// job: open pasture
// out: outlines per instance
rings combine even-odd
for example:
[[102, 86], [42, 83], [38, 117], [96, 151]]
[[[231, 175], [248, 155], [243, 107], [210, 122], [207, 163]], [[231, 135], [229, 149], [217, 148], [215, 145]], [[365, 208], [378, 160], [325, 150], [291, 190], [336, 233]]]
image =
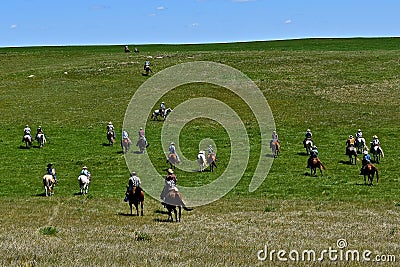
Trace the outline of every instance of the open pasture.
[[[176, 265], [181, 266], [255, 266], [259, 265], [286, 266], [284, 262], [257, 259], [257, 253], [266, 243], [271, 250], [321, 250], [336, 246], [337, 239], [347, 239], [348, 249], [371, 250], [374, 255], [395, 255], [400, 262], [400, 232], [399, 157], [400, 79], [400, 38], [376, 39], [320, 39], [224, 44], [190, 45], [153, 45], [139, 46], [140, 53], [124, 53], [122, 46], [48, 47], [0, 48], [0, 211], [0, 266], [36, 265], [41, 266], [135, 266], [141, 264], [152, 266]], [[178, 63], [197, 61], [213, 61], [236, 68], [251, 78], [264, 94], [271, 108], [281, 143], [281, 152], [262, 185], [253, 193], [248, 193], [248, 186], [257, 164], [260, 147], [259, 130], [251, 110], [236, 96], [226, 89], [207, 84], [190, 84], [178, 87], [161, 98], [169, 108], [194, 97], [214, 97], [237, 111], [249, 134], [251, 154], [246, 171], [239, 183], [228, 195], [214, 203], [183, 213], [181, 223], [167, 223], [165, 211], [157, 201], [146, 195], [144, 217], [128, 216], [129, 206], [123, 200], [129, 173], [119, 144], [126, 107], [137, 88], [150, 77], [142, 76], [144, 62], [149, 56], [154, 74]], [[187, 124], [180, 133], [179, 145], [186, 158], [195, 159], [203, 139], [212, 138], [217, 146], [218, 167], [213, 173], [184, 172], [177, 169], [178, 185], [197, 186], [210, 183], [221, 175], [228, 164], [230, 152], [229, 136], [220, 124], [208, 119], [196, 119]], [[378, 166], [380, 181], [374, 186], [365, 186], [360, 172], [361, 162], [351, 166], [345, 153], [345, 142], [348, 135], [355, 134], [360, 127], [368, 143], [376, 133], [386, 154]], [[162, 122], [150, 121], [150, 113], [145, 135], [150, 143], [147, 151], [156, 169], [163, 175], [167, 167], [160, 140]], [[322, 161], [327, 168], [322, 177], [309, 177], [302, 142], [306, 128], [311, 128]], [[34, 130], [41, 124], [48, 141], [43, 148], [24, 149], [21, 141], [23, 128], [27, 124]], [[42, 181], [46, 166], [53, 162], [59, 182], [52, 197], [45, 197]], [[83, 165], [88, 166], [93, 176], [88, 195], [80, 196], [77, 178]], [[117, 134], [117, 144], [108, 147], [105, 128], [108, 121], [113, 121]], [[326, 260], [322, 262], [296, 262], [300, 265], [330, 266], [333, 262]], [[135, 145], [138, 129], [127, 129]], [[357, 266], [362, 263], [351, 261], [338, 264]], [[145, 188], [147, 178], [138, 174]]]

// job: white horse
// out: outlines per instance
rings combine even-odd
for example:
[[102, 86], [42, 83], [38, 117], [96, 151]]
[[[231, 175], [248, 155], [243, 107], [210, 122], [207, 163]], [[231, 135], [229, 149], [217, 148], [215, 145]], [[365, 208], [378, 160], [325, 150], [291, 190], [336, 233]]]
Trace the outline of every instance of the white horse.
[[365, 138], [361, 137], [357, 137], [359, 138], [356, 138], [356, 142], [355, 144], [357, 149], [357, 153], [360, 154], [361, 154], [365, 151], [368, 151], [368, 146], [367, 148]]
[[207, 161], [205, 155], [205, 153], [202, 149], [197, 156], [197, 160], [199, 164], [200, 168], [200, 172], [203, 172], [207, 166]]
[[45, 191], [45, 193], [46, 197], [54, 194], [54, 190], [55, 180], [53, 176], [55, 173], [55, 169], [53, 169], [53, 175], [47, 174], [43, 176], [43, 183]]
[[88, 176], [81, 174], [83, 175], [78, 176], [78, 180], [80, 188], [80, 193], [82, 194], [86, 194], [88, 193], [88, 189], [90, 182], [91, 178], [90, 173]]
[[166, 109], [164, 110], [166, 111], [160, 113], [160, 110], [158, 109], [154, 110], [154, 112], [152, 114], [151, 118], [154, 120], [158, 120], [158, 117], [162, 117], [165, 120], [167, 116], [171, 111], [172, 113], [172, 109], [170, 108]]
[[28, 134], [27, 134], [23, 136], [23, 140], [21, 141], [25, 142], [26, 148], [30, 148], [30, 147], [32, 144], [32, 140], [30, 135]]
[[46, 142], [46, 139], [44, 134], [42, 133], [38, 133], [40, 134], [37, 134], [36, 138], [39, 144], [40, 149], [42, 147], [43, 147]]
[[384, 157], [384, 153], [381, 147], [382, 146], [376, 145], [375, 146], [371, 146], [371, 152], [373, 156], [375, 162], [378, 163], [380, 162], [381, 157]]
[[311, 139], [307, 139], [305, 142], [305, 146], [307, 155], [309, 155], [312, 147], [313, 147], [313, 141]]
[[144, 137], [140, 137], [137, 142], [136, 145], [137, 147], [138, 145], [140, 153], [144, 153], [145, 150], [147, 146], [147, 142], [145, 138]]

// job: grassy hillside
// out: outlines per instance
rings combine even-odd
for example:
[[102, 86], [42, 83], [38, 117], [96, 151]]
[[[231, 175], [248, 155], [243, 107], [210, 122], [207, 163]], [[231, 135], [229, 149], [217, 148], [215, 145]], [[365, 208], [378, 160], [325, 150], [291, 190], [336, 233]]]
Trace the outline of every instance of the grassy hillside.
[[[267, 242], [286, 248], [325, 248], [334, 244], [338, 238], [347, 238], [355, 250], [376, 245], [376, 253], [395, 253], [400, 254], [393, 242], [399, 238], [399, 166], [397, 153], [400, 149], [399, 125], [400, 111], [399, 83], [400, 38], [359, 39], [316, 39], [224, 44], [184, 45], [154, 45], [138, 46], [140, 53], [124, 53], [122, 46], [45, 47], [0, 48], [0, 172], [0, 205], [5, 214], [0, 220], [1, 226], [0, 265], [20, 265], [34, 261], [42, 265], [127, 265], [125, 259], [140, 247], [140, 262], [155, 265], [174, 262], [178, 265], [253, 265], [257, 264], [256, 252]], [[190, 84], [176, 88], [161, 98], [155, 108], [164, 100], [171, 108], [193, 97], [213, 97], [227, 104], [238, 112], [250, 136], [251, 154], [246, 172], [232, 192], [217, 202], [184, 214], [183, 224], [165, 224], [165, 215], [157, 202], [148, 196], [145, 218], [124, 217], [129, 208], [122, 200], [129, 173], [119, 145], [106, 146], [105, 127], [109, 120], [116, 126], [119, 140], [126, 108], [137, 88], [149, 78], [141, 74], [144, 61], [150, 55], [154, 73], [176, 64], [195, 61], [213, 61], [233, 67], [246, 74], [260, 88], [270, 105], [282, 146], [282, 153], [275, 161], [264, 183], [252, 194], [247, 190], [260, 153], [258, 126], [250, 109], [236, 96], [226, 89], [206, 84]], [[197, 155], [200, 140], [212, 137], [218, 146], [219, 165], [215, 173], [177, 172], [181, 185], [192, 186], [209, 183], [221, 176], [229, 161], [230, 152], [229, 137], [221, 125], [200, 118], [187, 124], [181, 133], [180, 145], [185, 156], [192, 159]], [[378, 166], [382, 180], [374, 187], [364, 186], [362, 176], [358, 176], [360, 165], [349, 165], [344, 151], [346, 138], [362, 128], [368, 143], [374, 134], [378, 135], [386, 155]], [[323, 177], [308, 177], [302, 142], [306, 128], [312, 129], [321, 159], [328, 168]], [[160, 137], [162, 122], [149, 122], [145, 133], [151, 143], [148, 153], [157, 170], [163, 174], [166, 167]], [[41, 124], [48, 139], [44, 148], [23, 149], [21, 141], [24, 124], [29, 124], [33, 130]], [[41, 178], [49, 161], [54, 163], [60, 182], [53, 197], [44, 199]], [[77, 177], [83, 165], [87, 165], [94, 176], [87, 198], [78, 195]], [[59, 233], [48, 236], [39, 230], [47, 226], [55, 227]], [[171, 244], [175, 251], [170, 255], [163, 247]], [[49, 258], [42, 252], [47, 246], [52, 246]], [[371, 237], [362, 232], [371, 227], [375, 230]], [[79, 231], [82, 223], [86, 225], [87, 233]], [[130, 133], [134, 140], [137, 133], [132, 129]], [[201, 236], [192, 237], [192, 229]], [[82, 248], [87, 256], [78, 253]], [[141, 177], [145, 187], [146, 177]]]

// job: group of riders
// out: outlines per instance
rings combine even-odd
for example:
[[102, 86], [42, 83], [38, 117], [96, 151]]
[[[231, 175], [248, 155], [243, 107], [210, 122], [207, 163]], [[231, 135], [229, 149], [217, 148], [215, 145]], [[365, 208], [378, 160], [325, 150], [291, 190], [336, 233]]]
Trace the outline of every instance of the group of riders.
[[[30, 127], [28, 126], [30, 125], [26, 125], [24, 129], [23, 128], [23, 133], [22, 142], [28, 142], [30, 146], [31, 145], [33, 141], [32, 132]], [[43, 145], [44, 134], [41, 126], [40, 125], [37, 129], [37, 134], [36, 132], [35, 138], [38, 142], [40, 147], [41, 146]]]

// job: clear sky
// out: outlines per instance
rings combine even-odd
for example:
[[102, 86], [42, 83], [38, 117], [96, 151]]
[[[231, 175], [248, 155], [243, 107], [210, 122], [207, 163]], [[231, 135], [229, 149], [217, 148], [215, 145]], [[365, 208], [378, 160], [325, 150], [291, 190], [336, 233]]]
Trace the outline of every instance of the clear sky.
[[400, 0], [332, 0], [328, 1], [322, 0], [87, 0], [2, 0], [0, 6], [0, 47], [21, 46], [66, 45], [138, 44], [183, 43], [198, 43], [271, 40], [323, 37], [400, 37]]

